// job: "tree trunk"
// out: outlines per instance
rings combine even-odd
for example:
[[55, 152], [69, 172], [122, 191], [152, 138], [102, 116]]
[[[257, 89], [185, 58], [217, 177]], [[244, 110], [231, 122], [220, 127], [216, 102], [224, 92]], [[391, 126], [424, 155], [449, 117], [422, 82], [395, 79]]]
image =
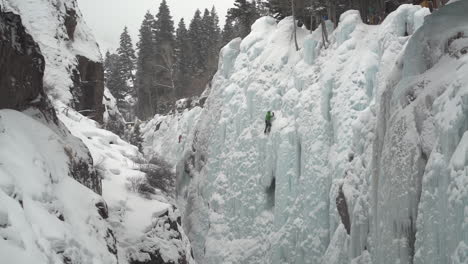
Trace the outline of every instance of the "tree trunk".
[[331, 17], [330, 17], [333, 21], [334, 25], [334, 28], [337, 28], [338, 24], [337, 14], [336, 10], [337, 12], [337, 5], [336, 1], [332, 1], [331, 6]]
[[314, 19], [313, 15], [310, 15], [310, 32], [312, 35], [312, 31], [313, 32], [315, 28], [313, 27], [315, 27], [314, 23]]
[[369, 1], [367, 0], [361, 0], [360, 7], [361, 16], [364, 23], [368, 23], [369, 19]]
[[295, 4], [295, 0], [291, 0], [291, 4], [293, 17], [293, 21], [294, 31], [293, 30], [295, 44], [296, 50], [297, 52], [299, 49], [299, 48], [297, 40], [297, 32], [296, 28], [297, 26], [296, 17]]
[[326, 28], [325, 21], [322, 17], [321, 19], [322, 36], [322, 38], [323, 44], [326, 49], [328, 46], [329, 41], [328, 40], [328, 33]]
[[376, 10], [379, 17], [379, 19], [381, 23], [385, 14], [385, 1], [383, 0], [378, 0], [377, 3], [377, 10]]

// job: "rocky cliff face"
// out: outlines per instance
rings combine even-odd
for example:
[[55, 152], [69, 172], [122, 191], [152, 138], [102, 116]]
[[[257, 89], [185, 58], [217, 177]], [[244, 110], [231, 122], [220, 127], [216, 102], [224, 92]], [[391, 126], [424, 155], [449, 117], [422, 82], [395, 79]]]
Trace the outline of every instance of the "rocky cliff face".
[[42, 123], [52, 128], [63, 141], [75, 147], [71, 147], [65, 143], [63, 146], [63, 151], [69, 159], [69, 175], [87, 187], [99, 194], [102, 194], [102, 184], [94, 168], [92, 159], [85, 145], [79, 140], [71, 135], [69, 131], [59, 122], [54, 109], [49, 100], [45, 95], [43, 87], [43, 79], [45, 64], [44, 58], [38, 45], [28, 33], [22, 23], [21, 17], [10, 12], [2, 12], [0, 8], [0, 51], [2, 55], [0, 59], [0, 109], [6, 108], [23, 111]]
[[29, 106], [31, 102], [44, 96], [42, 81], [44, 72], [44, 59], [37, 44], [29, 34], [27, 34], [19, 16], [9, 12], [3, 12], [0, 5], [0, 96], [0, 108], [24, 109]]
[[75, 98], [74, 108], [79, 111], [84, 115], [89, 117], [101, 123], [103, 122], [104, 105], [102, 104], [104, 92], [104, 71], [102, 62], [96, 62], [91, 60], [86, 57], [78, 55], [77, 60], [78, 63], [76, 68], [73, 72], [73, 76], [72, 78], [74, 83], [73, 90], [74, 100]]
[[76, 0], [69, 0], [56, 2], [47, 0], [27, 1], [5, 0], [2, 5], [4, 10], [22, 16], [25, 30], [36, 40], [43, 53], [46, 64], [44, 75], [44, 85], [46, 94], [51, 98], [53, 103], [59, 101], [79, 111], [83, 114], [99, 122], [103, 120], [104, 107], [102, 101], [104, 90], [104, 81], [102, 60], [99, 49], [89, 29], [84, 22], [78, 8]]
[[23, 264], [32, 263], [90, 263], [97, 260], [101, 263], [116, 263], [117, 255], [117, 246], [113, 231], [105, 220], [107, 216], [107, 205], [98, 194], [102, 194], [102, 184], [93, 165], [91, 155], [82, 141], [72, 135], [58, 119], [55, 111], [43, 88], [45, 61], [39, 46], [25, 28], [19, 15], [4, 11], [0, 5], [0, 200], [0, 254], [2, 262]]

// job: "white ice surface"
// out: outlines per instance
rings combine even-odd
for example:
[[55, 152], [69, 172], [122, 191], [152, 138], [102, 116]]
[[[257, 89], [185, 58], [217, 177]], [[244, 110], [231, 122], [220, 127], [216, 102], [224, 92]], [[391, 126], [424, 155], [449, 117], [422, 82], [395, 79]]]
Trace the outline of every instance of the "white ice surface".
[[[411, 5], [403, 5], [378, 26], [363, 25], [357, 12], [349, 11], [342, 15], [339, 27], [330, 33], [330, 46], [326, 49], [322, 46], [320, 29], [311, 34], [301, 28], [298, 32], [300, 51], [296, 53], [292, 39], [292, 22], [290, 17], [277, 24], [272, 18], [261, 18], [255, 23], [249, 36], [231, 41], [221, 52], [219, 70], [213, 80], [210, 94], [194, 128], [190, 148], [185, 147], [178, 165], [178, 203], [185, 208], [184, 225], [191, 240], [195, 257], [199, 263], [324, 263], [400, 264], [413, 263], [442, 264], [468, 262], [467, 183], [466, 133], [468, 126], [468, 106], [467, 53], [468, 1], [457, 1], [430, 15], [427, 9]], [[346, 234], [335, 203], [340, 185], [346, 198], [351, 222], [351, 235]], [[148, 138], [153, 151], [163, 153], [179, 153], [175, 144], [166, 144], [167, 136]], [[266, 110], [273, 110], [276, 116], [270, 136], [262, 135]], [[157, 116], [153, 123], [166, 119], [165, 127], [174, 128], [178, 122]], [[170, 141], [179, 136], [171, 134]]]

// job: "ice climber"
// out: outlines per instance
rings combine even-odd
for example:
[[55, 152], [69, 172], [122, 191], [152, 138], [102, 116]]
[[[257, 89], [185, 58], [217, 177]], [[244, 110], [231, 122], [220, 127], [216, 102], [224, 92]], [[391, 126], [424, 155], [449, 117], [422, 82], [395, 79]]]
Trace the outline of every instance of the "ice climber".
[[266, 126], [265, 127], [264, 134], [270, 133], [271, 131], [272, 124], [272, 120], [274, 117], [274, 113], [272, 111], [268, 111], [266, 115], [265, 122]]

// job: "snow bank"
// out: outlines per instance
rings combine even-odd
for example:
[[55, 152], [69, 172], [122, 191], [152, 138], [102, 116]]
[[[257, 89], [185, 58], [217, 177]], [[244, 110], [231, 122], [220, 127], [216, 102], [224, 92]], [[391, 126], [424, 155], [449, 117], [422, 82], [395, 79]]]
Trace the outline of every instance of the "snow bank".
[[66, 261], [77, 263], [116, 263], [115, 248], [115, 242], [110, 227], [98, 212], [97, 204], [102, 202], [102, 198], [70, 177], [70, 149], [79, 150], [77, 146], [69, 145], [71, 141], [66, 141], [61, 134], [51, 129], [40, 121], [34, 119], [22, 113], [10, 110], [0, 110], [0, 180], [0, 238], [0, 255], [4, 263], [28, 264], [33, 263], [62, 263]]
[[[243, 40], [235, 39], [222, 49], [219, 70], [213, 80], [211, 92], [194, 128], [191, 148], [186, 148], [178, 165], [178, 202], [184, 209], [184, 226], [192, 243], [196, 260], [201, 263], [379, 263], [467, 263], [467, 165], [466, 156], [467, 104], [466, 53], [467, 1], [457, 1], [432, 14], [419, 6], [402, 5], [379, 26], [364, 25], [355, 11], [346, 12], [340, 19], [341, 23], [330, 35], [330, 46], [323, 48], [320, 29], [311, 34], [300, 29], [297, 36], [302, 50], [296, 53], [292, 38], [292, 20], [288, 18], [276, 25], [271, 18], [262, 18], [255, 23], [252, 33]], [[276, 118], [270, 135], [263, 135], [265, 112], [273, 109]], [[153, 137], [153, 149], [163, 154], [170, 148], [163, 146], [168, 137]], [[347, 203], [338, 210], [336, 199], [341, 191]], [[176, 128], [176, 121], [163, 126]], [[350, 224], [349, 235], [343, 223]]]

